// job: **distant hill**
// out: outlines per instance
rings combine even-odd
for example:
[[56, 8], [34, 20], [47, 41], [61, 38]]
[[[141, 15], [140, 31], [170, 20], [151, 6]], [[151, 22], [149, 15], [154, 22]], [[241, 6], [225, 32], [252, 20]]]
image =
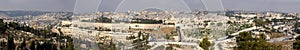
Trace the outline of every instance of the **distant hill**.
[[12, 17], [23, 16], [27, 15], [36, 16], [45, 14], [50, 13], [65, 13], [72, 14], [72, 12], [53, 12], [39, 11], [24, 11], [17, 10], [13, 11], [0, 11], [0, 14], [6, 16]]
[[144, 9], [143, 11], [147, 11], [156, 12], [163, 12], [165, 11], [157, 8], [146, 8], [148, 9]]

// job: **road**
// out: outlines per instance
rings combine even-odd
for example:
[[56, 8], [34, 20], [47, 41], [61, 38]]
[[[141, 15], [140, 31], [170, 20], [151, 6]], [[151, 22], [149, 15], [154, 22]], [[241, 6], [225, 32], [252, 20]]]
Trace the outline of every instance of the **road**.
[[149, 42], [149, 45], [155, 45], [151, 48], [149, 49], [152, 50], [158, 47], [159, 46], [167, 44], [173, 44], [186, 45], [190, 45], [198, 47], [197, 48], [197, 50], [201, 50], [203, 48], [199, 47], [198, 43], [184, 42]]

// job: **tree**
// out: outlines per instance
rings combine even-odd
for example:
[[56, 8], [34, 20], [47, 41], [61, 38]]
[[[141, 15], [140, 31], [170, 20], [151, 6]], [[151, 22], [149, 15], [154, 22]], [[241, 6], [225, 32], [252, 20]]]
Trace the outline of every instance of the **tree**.
[[236, 38], [237, 40], [236, 41], [238, 46], [236, 46], [238, 47], [234, 49], [239, 50], [281, 50], [281, 46], [279, 45], [274, 45], [269, 43], [265, 40], [266, 36], [264, 34], [260, 34], [260, 37], [258, 38], [253, 38], [251, 34], [251, 32], [241, 32]]
[[0, 33], [4, 33], [6, 30], [6, 24], [2, 21], [4, 20], [0, 19]]
[[[3, 43], [5, 42], [0, 42], [1, 43], [0, 45], [3, 46], [4, 46], [2, 50], [28, 50], [26, 49], [35, 50], [56, 50], [60, 48], [57, 48], [61, 46], [55, 46], [57, 45], [61, 45], [58, 43], [54, 43], [54, 41], [53, 37], [58, 37], [56, 41], [63, 41], [59, 39], [67, 39], [67, 41], [62, 42], [68, 44], [63, 46], [72, 45], [74, 44], [70, 44], [72, 39], [70, 36], [66, 36], [62, 34], [60, 35], [57, 34], [46, 29], [34, 29], [28, 26], [23, 26], [15, 22], [4, 23], [2, 19], [0, 19], [0, 33], [3, 37], [4, 35], [3, 39], [6, 35], [7, 36], [6, 39], [7, 37], [7, 42]], [[23, 38], [23, 40], [19, 47], [17, 49], [15, 44], [14, 42], [14, 39], [15, 37], [22, 38]], [[25, 35], [21, 34], [23, 35], [17, 35], [17, 33], [22, 33], [24, 32], [29, 32], [33, 34], [33, 36], [28, 36], [28, 34]], [[30, 41], [31, 45], [25, 43], [28, 41], [28, 42]], [[36, 43], [39, 42], [46, 42], [42, 44], [43, 43]], [[30, 48], [26, 48], [26, 46], [30, 46]], [[43, 39], [49, 39], [51, 40], [46, 40], [46, 41]], [[1, 34], [2, 33], [8, 33], [6, 34]], [[28, 40], [26, 39], [30, 38], [30, 40]], [[12, 28], [13, 29], [8, 29], [8, 28]], [[31, 41], [32, 40], [36, 40], [35, 41]], [[75, 49], [71, 49], [69, 50], [73, 50]], [[65, 50], [67, 49], [62, 49]], [[61, 48], [63, 48], [62, 46]], [[67, 48], [66, 46], [65, 48]]]
[[36, 49], [35, 46], [36, 48], [35, 44], [36, 46], [35, 41], [32, 41], [30, 47], [31, 50], [36, 50]]
[[71, 43], [67, 43], [67, 47], [66, 50], [74, 50], [73, 46], [74, 48], [74, 46], [72, 42]]
[[9, 22], [9, 24], [8, 25], [13, 28], [17, 30], [20, 30], [19, 24], [14, 22]]
[[211, 45], [211, 44], [208, 40], [208, 38], [204, 38], [200, 43], [199, 46], [200, 44], [200, 48], [201, 47], [205, 50], [209, 50], [209, 48]]
[[255, 19], [254, 21], [256, 26], [262, 26], [270, 22], [269, 20], [264, 21], [263, 19]]
[[146, 44], [148, 44], [150, 42], [148, 41], [149, 37], [148, 39], [149, 35], [148, 33], [142, 33], [141, 31], [138, 33], [138, 37], [135, 38], [138, 38], [133, 40], [133, 44], [135, 44], [134, 47], [135, 49], [140, 50], [146, 50], [150, 48], [150, 46]]
[[11, 35], [9, 35], [8, 40], [8, 50], [15, 50], [15, 46], [13, 36]]
[[250, 32], [241, 32], [237, 38], [237, 42], [242, 41], [252, 41], [253, 39]]
[[26, 44], [25, 39], [24, 37], [20, 47], [21, 49], [22, 50], [26, 50]]
[[116, 46], [117, 45], [113, 43], [113, 39], [111, 38], [108, 37], [110, 36], [103, 36], [105, 37], [100, 37], [99, 40], [102, 41], [98, 43], [98, 45], [99, 49], [108, 50], [117, 50]]
[[296, 41], [296, 42], [293, 43], [293, 49], [296, 50], [300, 50], [300, 37], [299, 35], [296, 39], [295, 37]]

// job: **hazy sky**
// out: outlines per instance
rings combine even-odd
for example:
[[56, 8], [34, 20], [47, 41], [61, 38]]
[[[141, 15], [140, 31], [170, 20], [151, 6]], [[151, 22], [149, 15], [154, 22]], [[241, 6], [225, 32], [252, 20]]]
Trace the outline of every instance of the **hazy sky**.
[[299, 14], [300, 10], [300, 0], [223, 0], [224, 7], [227, 9], [245, 10], [260, 11], [274, 11], [289, 12], [298, 12]]
[[36, 10], [51, 11], [72, 11], [74, 6], [75, 1], [73, 0], [0, 0], [0, 10]]
[[[300, 0], [221, 0], [223, 1], [223, 5], [225, 9], [245, 10], [258, 11], [273, 11], [292, 12], [300, 12]], [[0, 0], [0, 10], [30, 10], [49, 11], [70, 11], [70, 12], [74, 11], [75, 5], [75, 0]], [[76, 3], [80, 3], [79, 7], [77, 7], [75, 8], [82, 9], [89, 9], [87, 8], [80, 8], [83, 7], [87, 7], [89, 6], [93, 8], [98, 7], [100, 8], [97, 10], [104, 11], [114, 11], [119, 4], [122, 0], [104, 0], [101, 2], [100, 2], [96, 0], [84, 0]], [[189, 7], [189, 8], [194, 9], [205, 9], [205, 8], [200, 1], [201, 0], [184, 0], [184, 2], [186, 2]], [[99, 5], [90, 5], [93, 4], [98, 4], [96, 3], [102, 3], [98, 6]], [[166, 2], [164, 3], [168, 3], [172, 4], [172, 2]], [[132, 1], [133, 4], [136, 2]], [[208, 4], [214, 4], [212, 3], [208, 2], [210, 3]], [[210, 6], [205, 6], [208, 7]], [[90, 10], [93, 11], [95, 10]]]

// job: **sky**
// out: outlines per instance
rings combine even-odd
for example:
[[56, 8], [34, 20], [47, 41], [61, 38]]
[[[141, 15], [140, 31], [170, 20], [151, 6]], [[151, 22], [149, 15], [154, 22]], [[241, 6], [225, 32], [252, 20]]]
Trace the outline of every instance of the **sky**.
[[118, 12], [125, 12], [129, 10], [132, 11], [139, 11], [147, 9], [150, 9], [148, 8], [153, 9], [153, 8], [156, 9], [167, 10], [180, 11], [184, 11], [191, 12], [190, 8], [185, 1], [181, 0], [124, 0], [126, 1], [122, 1], [117, 7], [115, 11]]
[[[115, 11], [118, 6], [122, 1], [123, 0], [102, 0], [102, 3], [101, 0], [77, 0], [77, 3], [76, 0], [0, 0], [0, 10], [28, 10], [47, 11], [63, 11], [74, 12], [72, 11], [78, 12], [82, 12], [87, 11], [85, 12], [96, 11]], [[221, 8], [232, 10], [239, 10], [258, 11], [271, 11], [290, 12], [300, 12], [300, 0], [221, 0], [222, 2], [215, 3], [215, 1], [205, 0], [201, 0], [204, 2], [202, 2], [199, 0], [183, 0], [186, 4], [191, 10], [196, 9], [200, 9], [204, 10], [208, 9]], [[161, 0], [157, 2], [161, 2], [165, 4], [164, 5], [158, 6], [155, 7], [164, 7], [164, 6], [168, 7], [168, 6], [172, 8], [171, 6], [177, 6], [176, 2], [170, 1]], [[125, 7], [136, 4], [137, 5], [147, 5], [147, 3], [139, 3], [136, 1], [126, 1], [129, 3], [126, 3], [124, 7]], [[141, 7], [142, 6], [135, 6], [137, 7]], [[133, 5], [131, 8], [134, 7]]]
[[75, 1], [73, 0], [0, 0], [0, 10], [37, 10], [52, 11], [72, 11], [74, 6]]

